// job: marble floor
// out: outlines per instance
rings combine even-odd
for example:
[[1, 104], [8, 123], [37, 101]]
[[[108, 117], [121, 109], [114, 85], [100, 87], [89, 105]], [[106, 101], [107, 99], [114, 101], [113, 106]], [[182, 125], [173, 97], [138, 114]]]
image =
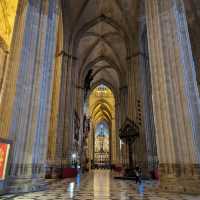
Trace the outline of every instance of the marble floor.
[[67, 179], [51, 184], [47, 190], [43, 191], [18, 195], [12, 195], [0, 196], [0, 199], [29, 200], [61, 200], [59, 199], [68, 200], [72, 199], [75, 200], [200, 200], [200, 196], [196, 196], [179, 194], [166, 193], [160, 192], [156, 192], [155, 187], [156, 187], [156, 183], [146, 181], [140, 185], [136, 185], [133, 181], [117, 180], [113, 178], [113, 174], [107, 170], [96, 170], [81, 177], [80, 176], [75, 179]]

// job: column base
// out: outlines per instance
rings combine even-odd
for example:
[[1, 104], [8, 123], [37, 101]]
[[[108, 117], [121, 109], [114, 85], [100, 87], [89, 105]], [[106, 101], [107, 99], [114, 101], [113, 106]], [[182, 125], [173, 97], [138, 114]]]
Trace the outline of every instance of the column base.
[[3, 195], [8, 193], [8, 185], [7, 180], [1, 180], [0, 183], [0, 195]]
[[200, 180], [198, 180], [191, 178], [179, 178], [175, 177], [173, 178], [169, 178], [161, 179], [160, 182], [159, 186], [159, 190], [163, 191], [179, 193], [194, 194], [200, 194], [200, 190], [199, 186], [200, 184]]
[[46, 171], [45, 178], [48, 179], [56, 179], [61, 178], [61, 167], [60, 166], [50, 165], [52, 166], [48, 166], [46, 169]]
[[45, 174], [45, 178], [48, 179], [56, 179], [63, 178], [63, 169], [69, 167], [71, 167], [71, 165], [69, 165], [67, 160], [62, 160], [62, 164], [60, 160], [58, 161], [48, 161], [46, 167]]
[[39, 191], [47, 189], [48, 185], [48, 182], [44, 180], [46, 179], [40, 178], [42, 179], [37, 178], [35, 179], [23, 178], [20, 178], [16, 179], [11, 179], [7, 181], [8, 185], [7, 183], [6, 193], [13, 194], [19, 193], [23, 193]]
[[159, 168], [160, 170], [160, 182], [159, 189], [168, 191], [173, 192], [187, 193], [196, 194], [200, 194], [200, 165], [192, 164], [160, 164]]

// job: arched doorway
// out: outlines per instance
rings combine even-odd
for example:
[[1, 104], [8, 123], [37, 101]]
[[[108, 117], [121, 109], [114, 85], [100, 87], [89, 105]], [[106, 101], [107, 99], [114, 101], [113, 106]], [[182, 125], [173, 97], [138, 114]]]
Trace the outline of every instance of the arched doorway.
[[109, 168], [111, 165], [116, 163], [118, 159], [117, 156], [117, 143], [119, 139], [116, 132], [116, 122], [115, 97], [111, 89], [104, 84], [100, 84], [92, 90], [88, 97], [87, 104], [86, 108], [87, 116], [90, 120], [90, 131], [88, 137], [86, 158], [87, 157], [89, 161], [88, 168], [93, 168], [98, 167]]

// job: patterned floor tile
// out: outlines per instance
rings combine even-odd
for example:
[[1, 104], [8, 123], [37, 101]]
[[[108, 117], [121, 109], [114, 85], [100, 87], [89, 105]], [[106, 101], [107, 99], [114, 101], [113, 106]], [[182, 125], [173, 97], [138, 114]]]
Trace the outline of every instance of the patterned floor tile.
[[30, 193], [17, 196], [13, 196], [13, 197], [9, 195], [0, 197], [2, 200], [6, 199], [23, 200], [60, 200], [58, 199], [67, 200], [200, 200], [200, 196], [195, 196], [178, 194], [174, 194], [159, 192], [155, 192], [156, 183], [154, 182], [147, 181], [140, 185], [137, 185], [132, 181], [117, 180], [113, 178], [113, 174], [109, 171], [103, 170], [97, 170], [83, 177], [77, 177], [77, 179], [71, 179], [63, 180], [59, 182], [52, 184], [49, 187], [46, 191]]

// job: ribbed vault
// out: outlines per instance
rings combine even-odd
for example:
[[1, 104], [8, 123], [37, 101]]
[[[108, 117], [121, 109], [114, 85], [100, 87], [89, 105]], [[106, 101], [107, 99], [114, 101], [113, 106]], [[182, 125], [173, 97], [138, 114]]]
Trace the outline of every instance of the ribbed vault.
[[130, 64], [127, 59], [133, 54], [133, 45], [135, 37], [134, 33], [137, 26], [136, 17], [135, 17], [138, 13], [138, 1], [132, 1], [126, 0], [122, 2], [118, 0], [94, 0], [76, 1], [71, 0], [67, 1], [63, 1], [63, 15], [66, 15], [64, 23], [68, 28], [69, 31], [65, 33], [66, 47], [72, 49], [72, 55], [78, 59], [75, 64], [77, 72], [80, 76], [78, 85], [83, 86], [87, 72], [92, 68], [94, 77], [92, 85], [102, 80], [114, 86], [116, 90], [117, 90], [127, 84], [126, 81], [127, 73], [126, 75], [127, 68]]

